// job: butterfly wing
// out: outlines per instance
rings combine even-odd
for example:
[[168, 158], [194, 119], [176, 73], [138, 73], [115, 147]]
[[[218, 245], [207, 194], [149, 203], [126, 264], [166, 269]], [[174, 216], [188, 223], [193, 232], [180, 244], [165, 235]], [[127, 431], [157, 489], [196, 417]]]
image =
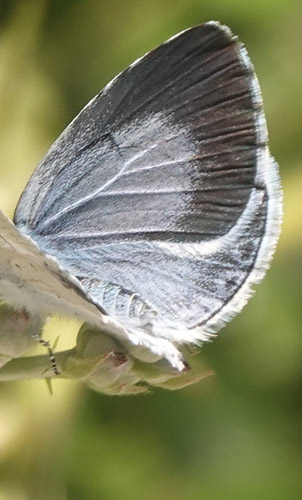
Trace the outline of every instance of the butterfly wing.
[[252, 66], [244, 48], [226, 27], [212, 22], [190, 29], [174, 37], [133, 64], [118, 76], [85, 107], [54, 144], [33, 174], [21, 198], [15, 213], [15, 222], [19, 229], [32, 237], [44, 252], [56, 257], [62, 266], [81, 281], [88, 294], [111, 314], [133, 329], [141, 329], [177, 342], [193, 342], [205, 339], [242, 308], [250, 293], [250, 285], [260, 279], [268, 265], [278, 237], [281, 214], [281, 202], [277, 167], [269, 154], [265, 121], [258, 83]]
[[100, 306], [87, 303], [87, 296], [80, 283], [61, 267], [55, 259], [45, 255], [31, 239], [21, 234], [5, 214], [0, 209], [0, 299], [4, 300], [17, 310], [24, 309], [36, 316], [44, 318], [48, 316], [55, 310], [59, 313], [68, 313], [83, 320], [83, 316], [88, 321], [96, 320], [102, 322], [104, 317]]

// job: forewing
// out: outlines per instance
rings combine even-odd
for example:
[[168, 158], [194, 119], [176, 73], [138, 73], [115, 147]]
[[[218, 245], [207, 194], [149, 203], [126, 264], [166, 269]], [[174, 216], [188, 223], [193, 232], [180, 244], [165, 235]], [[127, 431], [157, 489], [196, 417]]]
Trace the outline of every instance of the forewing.
[[114, 315], [139, 326], [146, 325], [159, 335], [171, 336], [180, 341], [202, 338], [201, 331], [212, 330], [243, 306], [250, 283], [259, 279], [268, 263], [276, 241], [280, 216], [277, 167], [270, 159], [267, 147], [266, 125], [262, 111], [259, 87], [245, 50], [226, 28], [214, 23], [207, 23], [181, 33], [136, 62], [117, 77], [87, 105], [55, 143], [32, 176], [16, 210], [15, 220], [20, 229], [33, 237], [44, 251], [55, 256], [66, 269], [81, 280], [90, 295]]

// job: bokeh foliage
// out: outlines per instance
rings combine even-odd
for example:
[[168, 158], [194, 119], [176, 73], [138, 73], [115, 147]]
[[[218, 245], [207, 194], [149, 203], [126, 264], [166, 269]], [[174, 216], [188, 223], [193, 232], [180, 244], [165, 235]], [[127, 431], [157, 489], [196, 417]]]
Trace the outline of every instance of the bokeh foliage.
[[[204, 347], [194, 361], [198, 365], [213, 369], [216, 375], [192, 387], [173, 393], [157, 390], [152, 395], [120, 398], [105, 397], [71, 382], [58, 381], [54, 383], [54, 396], [50, 397], [42, 382], [5, 383], [0, 386], [0, 499], [11, 500], [119, 499], [200, 500], [292, 500], [301, 498], [301, 391], [302, 381], [301, 358], [301, 233], [302, 166], [301, 153], [302, 77], [301, 53], [302, 39], [302, 4], [299, 0], [65, 0], [0, 0], [0, 206], [10, 216], [32, 170], [55, 138], [87, 101], [114, 76], [135, 59], [180, 30], [210, 19], [216, 19], [230, 26], [247, 46], [261, 84], [271, 140], [271, 150], [280, 164], [285, 193], [285, 213], [282, 236], [271, 269], [247, 307], [219, 336], [214, 343]], [[61, 335], [61, 348], [73, 343], [78, 326], [70, 322], [52, 320], [47, 327], [46, 337]]]

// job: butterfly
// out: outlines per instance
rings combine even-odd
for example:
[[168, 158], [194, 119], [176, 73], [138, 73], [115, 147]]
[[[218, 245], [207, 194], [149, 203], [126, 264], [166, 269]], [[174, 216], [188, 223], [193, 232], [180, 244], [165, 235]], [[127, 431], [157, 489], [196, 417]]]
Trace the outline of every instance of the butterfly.
[[251, 286], [261, 280], [268, 267], [278, 239], [282, 209], [282, 199], [278, 168], [268, 149], [268, 138], [259, 85], [251, 62], [244, 47], [227, 27], [215, 22], [208, 22], [181, 32], [130, 65], [89, 102], [54, 143], [32, 175], [17, 205], [13, 224], [1, 211], [0, 216], [0, 296], [16, 309], [24, 309], [35, 319], [37, 328], [47, 317], [57, 313], [77, 318], [119, 339], [141, 347], [142, 358], [164, 359], [180, 372], [185, 368], [182, 352], [183, 345], [200, 344], [208, 340], [244, 306], [251, 294]]

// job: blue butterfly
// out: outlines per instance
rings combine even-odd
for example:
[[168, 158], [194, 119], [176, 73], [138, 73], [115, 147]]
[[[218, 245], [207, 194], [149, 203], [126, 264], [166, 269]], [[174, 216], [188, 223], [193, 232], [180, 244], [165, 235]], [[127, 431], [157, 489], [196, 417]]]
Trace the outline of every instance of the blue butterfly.
[[131, 65], [111, 81], [77, 116], [52, 146], [29, 180], [16, 209], [13, 226], [1, 213], [1, 245], [0, 290], [4, 299], [15, 307], [25, 307], [39, 325], [44, 318], [56, 312], [80, 318], [122, 340], [126, 340], [142, 348], [142, 357], [165, 358], [180, 371], [184, 368], [181, 351], [183, 344], [199, 344], [207, 340], [243, 308], [251, 294], [251, 285], [261, 280], [269, 264], [278, 238], [281, 218], [281, 191], [277, 165], [270, 154], [259, 85], [246, 50], [228, 28], [216, 22], [209, 22], [181, 32]]

